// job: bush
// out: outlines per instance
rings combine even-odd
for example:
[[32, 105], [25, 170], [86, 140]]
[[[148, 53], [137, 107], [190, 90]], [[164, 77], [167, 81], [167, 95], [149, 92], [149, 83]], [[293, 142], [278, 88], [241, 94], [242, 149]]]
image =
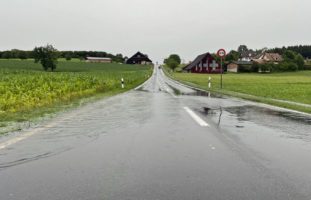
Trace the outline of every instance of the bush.
[[311, 70], [311, 65], [305, 65], [303, 69], [304, 70]]
[[275, 65], [272, 63], [266, 63], [264, 64], [259, 64], [258, 67], [258, 71], [265, 72], [270, 72], [274, 71]]
[[239, 72], [252, 72], [252, 65], [239, 65]]
[[274, 65], [273, 67], [273, 71], [278, 72], [294, 71], [297, 71], [298, 69], [298, 65], [296, 63], [292, 62], [283, 62], [281, 63], [277, 64], [279, 65]]
[[254, 62], [251, 68], [251, 71], [254, 72], [258, 72], [260, 67], [260, 65], [258, 63]]

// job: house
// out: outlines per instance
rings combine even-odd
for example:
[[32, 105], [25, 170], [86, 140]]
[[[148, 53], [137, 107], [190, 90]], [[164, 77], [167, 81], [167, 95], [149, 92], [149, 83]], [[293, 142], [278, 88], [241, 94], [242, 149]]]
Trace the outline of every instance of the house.
[[263, 53], [259, 55], [253, 59], [251, 60], [257, 63], [262, 64], [270, 62], [271, 64], [271, 62], [277, 64], [280, 62], [282, 62], [284, 60], [282, 56], [280, 54], [276, 53], [271, 53], [263, 52]]
[[152, 64], [152, 62], [148, 57], [146, 54], [142, 54], [141, 52], [138, 52], [126, 61], [126, 64], [136, 64], [147, 65]]
[[86, 57], [86, 62], [97, 63], [112, 63], [112, 59], [111, 58], [99, 57]]
[[205, 53], [205, 54], [200, 55], [192, 62], [183, 68], [183, 72], [184, 71], [191, 73], [221, 73], [221, 68], [219, 63], [217, 63], [213, 56], [209, 53]]
[[251, 68], [253, 64], [253, 62], [249, 61], [234, 61], [230, 63], [227, 66], [227, 72], [232, 72], [236, 73], [239, 72], [241, 67], [246, 68], [244, 67], [249, 68]]
[[243, 51], [240, 56], [239, 61], [250, 61], [259, 54], [255, 53], [257, 52], [252, 50], [246, 50], [248, 51]]

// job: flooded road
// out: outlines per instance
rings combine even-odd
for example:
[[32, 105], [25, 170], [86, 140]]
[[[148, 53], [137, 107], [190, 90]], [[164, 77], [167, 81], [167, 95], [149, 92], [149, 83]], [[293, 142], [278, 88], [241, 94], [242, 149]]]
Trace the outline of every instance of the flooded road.
[[60, 115], [48, 121], [23, 131], [0, 137], [0, 200], [40, 200], [44, 199], [55, 200], [97, 200], [101, 199], [134, 200], [187, 200], [191, 199], [244, 200], [256, 199], [283, 200], [311, 200], [311, 116], [237, 99], [211, 95], [181, 85], [167, 78], [160, 69], [156, 68], [152, 77], [143, 85], [135, 90], [90, 104]]

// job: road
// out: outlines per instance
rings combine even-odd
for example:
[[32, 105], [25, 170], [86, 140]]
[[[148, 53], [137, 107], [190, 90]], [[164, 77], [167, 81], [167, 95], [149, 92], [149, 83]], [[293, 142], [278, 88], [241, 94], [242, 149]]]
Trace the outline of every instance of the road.
[[[59, 115], [52, 119], [20, 132], [0, 137], [0, 200], [161, 200], [215, 200], [311, 200], [311, 117], [301, 114], [233, 98], [210, 95], [183, 86], [167, 78], [160, 69], [156, 68], [152, 77], [142, 86], [132, 91], [85, 105], [81, 107]], [[211, 108], [210, 112], [206, 113], [204, 108]]]

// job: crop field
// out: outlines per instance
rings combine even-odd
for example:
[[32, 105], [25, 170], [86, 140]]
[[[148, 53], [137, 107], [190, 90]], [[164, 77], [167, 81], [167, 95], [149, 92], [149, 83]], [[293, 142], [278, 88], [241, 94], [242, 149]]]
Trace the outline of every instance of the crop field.
[[[31, 60], [0, 60], [0, 123], [2, 122], [15, 120], [20, 121], [26, 120], [35, 112], [43, 108], [70, 102], [83, 97], [88, 97], [97, 94], [112, 93], [116, 93], [128, 90], [135, 87], [145, 81], [151, 73], [151, 67], [145, 66], [113, 64], [90, 63], [71, 61], [59, 61], [56, 72], [44, 72], [40, 64], [36, 64]], [[123, 77], [125, 81], [125, 89], [121, 89], [120, 81]]]
[[[285, 73], [263, 74], [223, 74], [223, 93], [237, 92], [238, 93], [260, 97], [267, 99], [275, 99], [289, 101], [311, 105], [311, 71], [302, 71], [298, 72]], [[191, 84], [198, 86], [203, 89], [208, 89], [208, 77], [211, 76], [212, 78], [212, 90], [220, 92], [220, 75], [193, 74], [185, 73], [173, 73], [172, 75], [175, 79], [180, 80], [186, 83]], [[297, 109], [303, 111], [307, 111], [311, 110], [311, 109]]]

